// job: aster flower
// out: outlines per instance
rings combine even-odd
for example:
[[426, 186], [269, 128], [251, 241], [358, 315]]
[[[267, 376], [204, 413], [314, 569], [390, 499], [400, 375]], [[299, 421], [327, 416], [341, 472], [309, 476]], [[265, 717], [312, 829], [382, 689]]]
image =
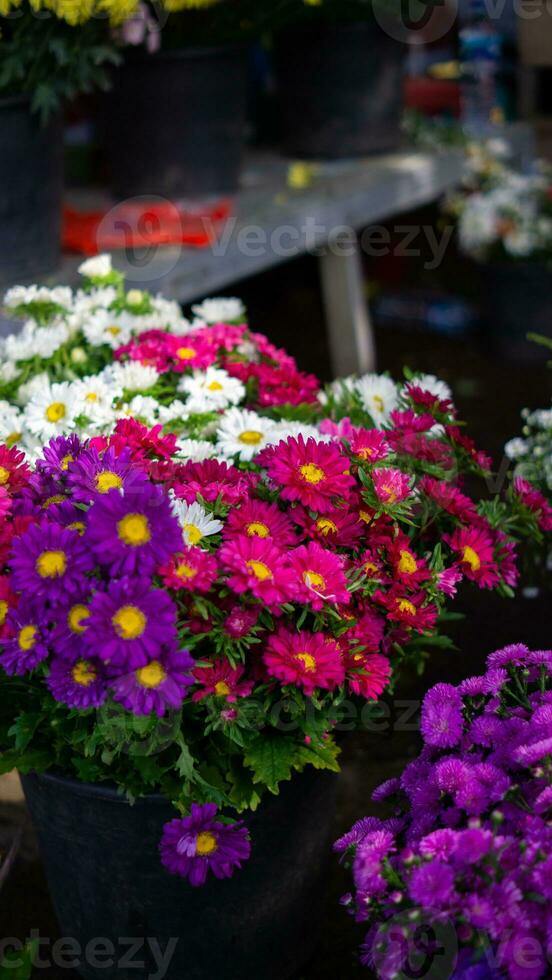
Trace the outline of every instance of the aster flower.
[[429, 908], [442, 909], [448, 908], [455, 897], [454, 888], [454, 877], [452, 869], [442, 861], [434, 860], [413, 870], [409, 885], [409, 895], [415, 903]]
[[348, 688], [354, 693], [368, 700], [375, 700], [384, 692], [388, 685], [391, 677], [391, 664], [387, 658], [377, 653], [371, 653], [355, 652], [346, 658]]
[[300, 686], [307, 695], [312, 695], [316, 688], [323, 688], [331, 690], [344, 683], [345, 672], [341, 652], [336, 642], [321, 633], [312, 634], [307, 631], [293, 632], [281, 627], [277, 632], [270, 636], [263, 658], [269, 674], [285, 684]]
[[420, 482], [420, 489], [439, 507], [464, 522], [473, 522], [477, 517], [476, 507], [473, 501], [450, 483], [437, 480], [428, 476], [423, 476]]
[[428, 603], [426, 593], [422, 592], [406, 594], [399, 589], [393, 588], [386, 593], [379, 591], [374, 594], [374, 600], [381, 603], [387, 610], [387, 618], [413, 628], [419, 632], [431, 629], [435, 626], [437, 619], [437, 607], [432, 603]]
[[91, 446], [87, 448], [68, 466], [67, 479], [74, 499], [88, 504], [98, 497], [107, 495], [111, 490], [116, 490], [123, 496], [139, 498], [147, 480], [143, 471], [136, 466], [128, 449], [124, 449], [118, 453], [113, 446], [100, 453], [97, 449]]
[[93, 565], [90, 553], [77, 533], [52, 523], [43, 522], [38, 525], [32, 525], [18, 538], [14, 541], [11, 562], [13, 588], [21, 592], [27, 592], [55, 603], [66, 601], [68, 597], [81, 592], [85, 587], [87, 573], [91, 571]]
[[84, 710], [101, 706], [107, 698], [107, 686], [104, 667], [97, 658], [79, 657], [73, 660], [56, 659], [52, 661], [46, 683], [55, 700], [60, 702], [73, 709]]
[[15, 447], [10, 448], [5, 445], [0, 445], [0, 485], [9, 492], [13, 494], [23, 488], [28, 482], [31, 472], [30, 468], [27, 464], [25, 454], [19, 449]]
[[173, 513], [181, 526], [185, 543], [189, 546], [196, 546], [205, 538], [219, 533], [223, 528], [223, 523], [212, 516], [197, 502], [188, 504], [173, 497], [171, 503]]
[[350, 444], [351, 452], [362, 459], [371, 464], [379, 462], [387, 457], [390, 451], [390, 447], [383, 433], [377, 429], [360, 429], [355, 431], [350, 440]]
[[171, 561], [160, 569], [164, 584], [173, 589], [202, 593], [209, 591], [218, 577], [219, 569], [217, 558], [198, 547], [187, 547], [172, 557]]
[[224, 535], [228, 541], [237, 535], [242, 535], [264, 539], [270, 539], [275, 546], [282, 550], [294, 546], [297, 542], [297, 537], [289, 517], [279, 509], [277, 505], [258, 500], [246, 500], [241, 506], [231, 509], [226, 520]]
[[254, 683], [252, 679], [244, 680], [244, 668], [240, 666], [234, 668], [226, 659], [220, 658], [207, 665], [196, 667], [193, 672], [193, 677], [196, 682], [201, 685], [200, 689], [195, 691], [192, 696], [192, 701], [200, 701], [209, 696], [223, 698], [230, 703], [236, 702], [238, 698], [248, 696], [253, 689]]
[[175, 710], [180, 709], [189, 687], [195, 682], [190, 672], [195, 662], [187, 650], [176, 650], [172, 649], [162, 653], [144, 665], [127, 673], [121, 674], [112, 679], [110, 684], [114, 700], [119, 702], [135, 715], [148, 715], [153, 713], [162, 718], [169, 708]]
[[233, 639], [240, 639], [248, 635], [258, 622], [259, 613], [257, 608], [248, 609], [234, 606], [225, 618], [224, 625], [224, 632]]
[[492, 588], [499, 582], [500, 578], [494, 558], [494, 546], [493, 541], [489, 533], [479, 527], [470, 527], [466, 528], [457, 528], [451, 536], [445, 536], [444, 539], [459, 557], [459, 565], [466, 577], [476, 582], [482, 588]]
[[355, 384], [355, 390], [363, 407], [371, 416], [376, 426], [380, 428], [388, 422], [391, 413], [398, 403], [398, 392], [395, 383], [389, 378], [384, 375], [369, 374], [360, 378]]
[[53, 652], [62, 659], [73, 661], [80, 656], [89, 656], [89, 651], [85, 648], [84, 637], [89, 625], [90, 613], [90, 596], [88, 592], [75, 597], [68, 607], [64, 607], [57, 610], [56, 623], [51, 632], [50, 644]]
[[372, 472], [372, 476], [375, 492], [378, 499], [383, 505], [390, 506], [399, 503], [406, 499], [411, 494], [411, 481], [409, 477], [400, 470], [395, 468], [387, 468], [385, 469], [377, 469]]
[[463, 718], [461, 708], [461, 700], [457, 689], [449, 684], [442, 683], [434, 686], [427, 694], [422, 707], [421, 731], [425, 741], [428, 745], [435, 745], [441, 748], [454, 746], [458, 743], [463, 732]]
[[186, 404], [189, 411], [198, 414], [221, 410], [233, 405], [237, 405], [245, 398], [246, 390], [242, 382], [232, 376], [226, 371], [219, 368], [210, 367], [205, 371], [195, 371], [191, 377], [183, 376], [177, 387], [178, 391], [188, 396]]
[[248, 493], [252, 485], [251, 475], [242, 473], [236, 468], [226, 463], [215, 460], [207, 460], [200, 462], [190, 462], [185, 464], [180, 468], [173, 487], [176, 496], [190, 504], [196, 501], [199, 496], [206, 502], [214, 502], [220, 497], [223, 502], [230, 505], [238, 504]]
[[91, 655], [97, 655], [107, 664], [131, 670], [144, 666], [159, 656], [162, 648], [171, 648], [176, 639], [176, 609], [169, 595], [160, 589], [152, 589], [149, 580], [124, 578], [110, 583], [109, 592], [96, 592], [90, 604], [90, 615], [84, 639]]
[[169, 557], [181, 548], [182, 536], [177, 519], [173, 516], [169, 499], [162, 488], [145, 483], [140, 493], [130, 499], [113, 490], [102, 496], [98, 496], [88, 512], [86, 542], [91, 548], [98, 561], [116, 575], [126, 575], [138, 572], [146, 574], [165, 563]]
[[160, 847], [162, 863], [171, 874], [187, 877], [193, 886], [204, 885], [210, 870], [217, 878], [231, 877], [235, 869], [241, 867], [242, 862], [249, 858], [251, 847], [247, 831], [240, 822], [229, 826], [216, 820], [217, 809], [214, 804], [192, 805], [190, 816], [182, 819], [176, 819], [165, 825]]
[[280, 441], [271, 420], [263, 417], [251, 411], [233, 408], [226, 411], [222, 417], [217, 430], [217, 449], [221, 455], [231, 458], [237, 456], [240, 460], [249, 461], [268, 444]]
[[218, 554], [221, 564], [229, 572], [228, 585], [236, 594], [248, 593], [271, 607], [288, 600], [292, 594], [292, 577], [285, 556], [268, 539], [242, 536], [229, 541], [223, 545]]
[[352, 598], [348, 590], [342, 557], [329, 552], [318, 543], [312, 542], [309, 544], [292, 550], [288, 557], [290, 570], [292, 575], [292, 587], [295, 599], [300, 602], [307, 603], [315, 610], [321, 610], [327, 602], [332, 605], [348, 605]]
[[269, 478], [282, 489], [281, 496], [283, 500], [298, 501], [322, 514], [333, 510], [335, 498], [346, 497], [355, 484], [348, 471], [348, 461], [337, 445], [320, 443], [311, 438], [304, 440], [302, 435], [280, 443], [277, 448], [270, 448], [262, 453], [257, 460], [260, 464], [266, 467]]
[[21, 676], [33, 670], [48, 657], [48, 631], [44, 616], [30, 600], [22, 600], [16, 608], [9, 611], [6, 622], [8, 639], [4, 638], [0, 644], [0, 663], [7, 674]]
[[75, 427], [75, 420], [76, 416], [73, 392], [71, 386], [67, 381], [58, 383], [47, 384], [34, 394], [28, 403], [24, 411], [24, 424], [33, 435], [45, 441], [61, 434], [65, 434]]
[[69, 466], [85, 452], [86, 445], [75, 433], [68, 436], [58, 436], [54, 438], [43, 449], [41, 459], [37, 461], [37, 470], [56, 479], [67, 473]]
[[513, 487], [515, 492], [520, 499], [523, 505], [533, 513], [537, 518], [538, 523], [543, 531], [552, 531], [552, 508], [542, 493], [541, 493], [528, 481], [518, 477], [514, 481]]

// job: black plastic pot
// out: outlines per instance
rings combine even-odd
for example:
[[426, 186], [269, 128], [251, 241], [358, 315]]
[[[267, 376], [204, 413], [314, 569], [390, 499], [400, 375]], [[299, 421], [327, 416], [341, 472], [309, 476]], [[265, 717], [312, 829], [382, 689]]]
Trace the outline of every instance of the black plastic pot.
[[542, 263], [529, 262], [491, 263], [479, 266], [480, 287], [483, 300], [484, 325], [492, 347], [502, 356], [527, 362], [544, 360], [546, 351], [542, 347], [526, 339], [530, 332], [552, 337], [552, 268]]
[[373, 19], [358, 23], [313, 26], [286, 31], [277, 39], [275, 47], [275, 63], [283, 120], [283, 144], [286, 154], [300, 158], [334, 159], [361, 156], [396, 150], [401, 140], [400, 124], [403, 100], [403, 79], [405, 46], [387, 35]]
[[[90, 955], [82, 957], [77, 971], [88, 980], [104, 980], [109, 975], [121, 980], [146, 980], [156, 975], [155, 942], [163, 952], [172, 939], [178, 942], [164, 980], [286, 980], [300, 969], [314, 951], [322, 918], [327, 863], [330, 858], [336, 776], [311, 770], [282, 785], [280, 796], [268, 798], [247, 820], [253, 843], [251, 858], [231, 880], [209, 880], [203, 888], [194, 889], [184, 880], [169, 875], [160, 864], [158, 846], [164, 823], [176, 814], [162, 797], [150, 796], [131, 806], [113, 790], [50, 775], [30, 775], [22, 779], [28, 805], [39, 839], [40, 848], [62, 936], [76, 940], [81, 950], [98, 938], [108, 939], [115, 951], [112, 972], [92, 964]], [[144, 960], [144, 969], [120, 963], [129, 947], [123, 940], [134, 939], [141, 945], [135, 960]]]
[[61, 119], [54, 117], [48, 125], [42, 127], [35, 113], [31, 114], [29, 100], [23, 96], [0, 98], [0, 286], [4, 287], [17, 282], [28, 281], [54, 271], [59, 261], [63, 177]]
[[168, 195], [172, 197], [190, 197], [232, 192], [238, 187], [245, 135], [247, 62], [245, 49], [238, 46], [213, 48], [192, 48], [129, 58], [115, 76], [113, 89], [106, 100], [106, 129], [108, 160], [112, 189], [118, 198], [139, 195]]

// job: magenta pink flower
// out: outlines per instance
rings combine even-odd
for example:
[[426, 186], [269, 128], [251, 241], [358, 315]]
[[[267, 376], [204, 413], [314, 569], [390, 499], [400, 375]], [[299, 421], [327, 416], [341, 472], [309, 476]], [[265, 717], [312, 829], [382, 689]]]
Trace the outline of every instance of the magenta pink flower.
[[411, 493], [410, 478], [399, 469], [391, 468], [373, 470], [372, 476], [376, 495], [381, 503], [388, 506], [403, 502]]
[[326, 513], [334, 509], [336, 498], [347, 497], [354, 486], [354, 481], [349, 472], [349, 461], [336, 444], [318, 443], [311, 437], [305, 441], [301, 436], [287, 440], [265, 450], [257, 458], [257, 462], [266, 467], [270, 479], [282, 488], [281, 495], [282, 499], [299, 502], [320, 513]]
[[312, 695], [317, 687], [331, 690], [344, 683], [345, 671], [340, 648], [336, 642], [322, 633], [313, 634], [307, 631], [293, 632], [281, 627], [269, 640], [264, 653], [264, 660], [269, 674], [285, 684], [300, 686], [306, 695]]
[[225, 539], [230, 539], [238, 535], [242, 535], [264, 539], [270, 539], [273, 544], [282, 549], [292, 547], [297, 544], [297, 536], [289, 518], [279, 509], [277, 505], [257, 500], [247, 500], [242, 505], [230, 511], [225, 525], [224, 534]]
[[489, 533], [479, 527], [469, 527], [467, 528], [457, 528], [451, 536], [445, 536], [444, 539], [457, 554], [459, 566], [467, 578], [477, 582], [480, 588], [492, 588], [497, 585], [500, 580], [494, 556], [494, 543]]
[[386, 458], [389, 453], [390, 449], [384, 433], [377, 429], [359, 429], [353, 435], [350, 443], [352, 453], [357, 456], [370, 463], [376, 463]]
[[294, 596], [299, 602], [308, 603], [315, 610], [321, 610], [325, 603], [347, 605], [351, 599], [343, 569], [344, 561], [342, 557], [328, 551], [315, 541], [297, 548], [289, 554], [289, 562], [293, 577], [292, 585]]
[[542, 530], [547, 531], [552, 531], [552, 508], [542, 493], [539, 492], [530, 482], [517, 477], [514, 481], [514, 491], [519, 497], [523, 505], [529, 509], [535, 515]]
[[391, 676], [391, 664], [387, 658], [377, 653], [369, 653], [357, 652], [348, 656], [346, 661], [348, 686], [352, 692], [369, 700], [377, 699], [387, 687]]
[[229, 573], [228, 584], [232, 590], [238, 594], [248, 592], [256, 598], [272, 607], [289, 600], [292, 594], [292, 585], [293, 579], [283, 553], [274, 546], [269, 539], [241, 536], [222, 545], [218, 554], [220, 561]]
[[212, 555], [198, 547], [188, 547], [171, 559], [170, 563], [161, 570], [164, 584], [174, 589], [183, 589], [194, 592], [208, 592], [218, 575], [218, 566], [217, 559]]
[[226, 659], [221, 658], [211, 662], [208, 666], [199, 666], [192, 671], [195, 681], [202, 687], [193, 693], [192, 700], [199, 701], [211, 695], [222, 698], [231, 703], [236, 702], [238, 698], [250, 695], [254, 685], [253, 680], [243, 680], [244, 666], [233, 667]]

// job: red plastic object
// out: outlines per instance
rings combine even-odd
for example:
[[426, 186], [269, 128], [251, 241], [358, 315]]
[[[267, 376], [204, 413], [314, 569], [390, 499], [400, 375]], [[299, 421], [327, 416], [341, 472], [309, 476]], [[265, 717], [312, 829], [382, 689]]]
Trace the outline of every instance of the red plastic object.
[[407, 108], [415, 109], [425, 114], [432, 115], [444, 112], [449, 112], [455, 117], [459, 117], [461, 110], [461, 96], [459, 83], [454, 81], [442, 80], [427, 78], [412, 78], [405, 81], [405, 104]]
[[141, 200], [125, 201], [107, 210], [79, 211], [66, 206], [63, 211], [63, 230], [62, 237], [64, 249], [91, 256], [102, 252], [125, 248], [139, 248], [154, 245], [185, 245], [199, 248], [208, 246], [217, 240], [223, 225], [232, 212], [232, 201], [226, 198], [210, 205], [201, 205], [184, 208], [164, 199]]

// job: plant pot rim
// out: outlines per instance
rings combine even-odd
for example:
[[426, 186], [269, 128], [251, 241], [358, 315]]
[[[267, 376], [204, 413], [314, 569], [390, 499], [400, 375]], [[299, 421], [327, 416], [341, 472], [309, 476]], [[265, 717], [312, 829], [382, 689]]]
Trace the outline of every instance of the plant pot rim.
[[47, 782], [54, 785], [62, 785], [74, 793], [81, 796], [96, 796], [124, 806], [135, 806], [152, 804], [168, 806], [170, 802], [166, 797], [158, 793], [147, 794], [139, 797], [138, 796], [132, 805], [125, 794], [117, 789], [115, 785], [108, 782], [103, 783], [93, 783], [80, 780], [59, 770], [49, 770], [42, 772], [33, 771], [21, 777], [23, 782], [29, 778]]

